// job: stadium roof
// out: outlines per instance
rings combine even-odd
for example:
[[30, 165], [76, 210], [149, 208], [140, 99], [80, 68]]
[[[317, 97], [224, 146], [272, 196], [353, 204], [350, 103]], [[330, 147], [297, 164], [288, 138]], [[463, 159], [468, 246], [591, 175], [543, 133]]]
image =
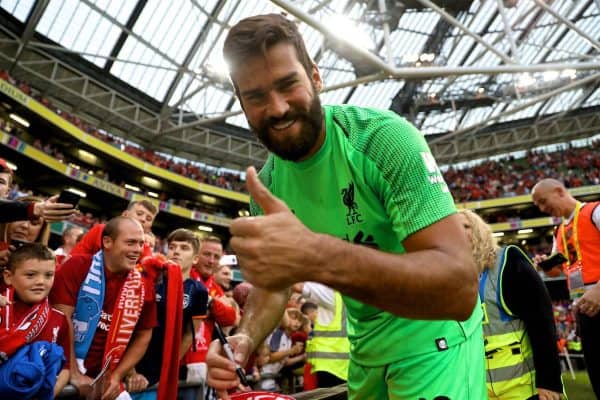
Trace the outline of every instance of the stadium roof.
[[[391, 109], [413, 121], [430, 139], [435, 151], [448, 161], [500, 151], [501, 145], [474, 144], [478, 152], [463, 152], [452, 141], [494, 131], [494, 127], [534, 126], [581, 109], [595, 110], [600, 103], [600, 1], [596, 0], [438, 0], [272, 0], [1, 0], [0, 5], [1, 35], [0, 64], [14, 75], [28, 81], [64, 107], [103, 128], [145, 145], [216, 165], [239, 168], [249, 163], [260, 164], [267, 154], [247, 130], [247, 125], [228, 79], [221, 53], [223, 40], [230, 26], [248, 15], [282, 11], [298, 22], [310, 53], [319, 66], [326, 85], [321, 101]], [[589, 131], [577, 132], [573, 137], [589, 135]]]

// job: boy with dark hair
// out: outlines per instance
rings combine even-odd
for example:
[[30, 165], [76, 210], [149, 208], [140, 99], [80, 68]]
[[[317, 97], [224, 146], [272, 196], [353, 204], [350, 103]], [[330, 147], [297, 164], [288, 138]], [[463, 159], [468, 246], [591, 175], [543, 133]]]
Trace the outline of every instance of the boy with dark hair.
[[[180, 265], [183, 282], [183, 329], [180, 344], [179, 359], [183, 358], [192, 343], [194, 329], [198, 329], [202, 319], [206, 316], [208, 300], [208, 291], [201, 282], [190, 278], [191, 267], [198, 261], [199, 239], [192, 231], [185, 229], [177, 229], [169, 234], [167, 238], [168, 247], [167, 260]], [[158, 274], [155, 286], [155, 297], [157, 305], [157, 312], [158, 326], [154, 328], [151, 341], [147, 352], [137, 365], [136, 372], [127, 381], [143, 382], [137, 389], [142, 389], [146, 386], [151, 386], [159, 382], [161, 375], [161, 369], [165, 367], [163, 360], [163, 352], [155, 350], [162, 349], [163, 345], [172, 346], [178, 342], [178, 338], [167, 338], [165, 325], [167, 309], [166, 300], [169, 295], [167, 277], [163, 274]], [[143, 399], [155, 399], [155, 395], [145, 392]], [[163, 384], [161, 379], [159, 385]], [[134, 399], [138, 398], [134, 395]]]
[[263, 365], [260, 372], [263, 377], [257, 384], [257, 390], [277, 391], [281, 388], [276, 381], [276, 378], [284, 366], [289, 366], [305, 360], [304, 344], [300, 342], [293, 344], [292, 339], [292, 334], [301, 328], [302, 320], [302, 314], [298, 309], [288, 308], [283, 315], [279, 327], [272, 332], [265, 341], [270, 347], [269, 363]]
[[64, 314], [50, 305], [48, 301], [48, 295], [54, 282], [55, 258], [51, 250], [41, 243], [27, 243], [11, 253], [7, 269], [3, 273], [5, 285], [1, 284], [2, 292], [9, 301], [0, 308], [0, 370], [3, 376], [19, 376], [25, 371], [30, 379], [24, 382], [10, 379], [0, 379], [0, 393], [3, 398], [15, 398], [19, 396], [29, 398], [34, 395], [41, 399], [52, 398], [60, 392], [69, 380], [69, 363], [70, 351], [67, 319]]

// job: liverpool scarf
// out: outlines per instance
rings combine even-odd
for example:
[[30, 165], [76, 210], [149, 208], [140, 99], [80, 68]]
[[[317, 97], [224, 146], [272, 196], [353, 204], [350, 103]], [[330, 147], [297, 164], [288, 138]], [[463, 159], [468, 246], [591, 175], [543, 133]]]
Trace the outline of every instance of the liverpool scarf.
[[91, 265], [78, 293], [76, 304], [73, 316], [74, 344], [75, 354], [80, 371], [85, 374], [84, 362], [94, 337], [101, 313], [104, 299], [105, 286], [104, 263], [103, 251], [102, 250], [94, 254]]
[[[80, 370], [85, 374], [84, 361], [93, 340], [100, 317], [104, 300], [105, 289], [104, 256], [102, 249], [93, 256], [92, 263], [79, 291], [73, 318], [75, 351], [78, 365]], [[140, 271], [134, 270], [129, 272], [120, 291], [119, 297], [114, 307], [104, 352], [103, 365], [109, 362], [109, 371], [114, 370], [119, 363], [127, 347], [139, 318], [144, 303], [144, 285]]]
[[40, 303], [32, 307], [30, 311], [18, 322], [14, 323], [13, 307], [12, 305], [14, 289], [8, 287], [6, 295], [12, 303], [0, 308], [0, 320], [2, 323], [0, 330], [0, 363], [4, 362], [20, 348], [24, 345], [33, 342], [47, 324], [49, 318], [50, 308], [47, 297]]
[[161, 271], [164, 275], [166, 280], [166, 308], [164, 326], [165, 332], [163, 350], [161, 374], [160, 375], [157, 396], [157, 400], [168, 400], [177, 398], [178, 382], [178, 374], [180, 354], [180, 346], [173, 346], [173, 343], [180, 343], [182, 336], [183, 298], [183, 283], [181, 270], [179, 265], [166, 260], [164, 256], [158, 254], [151, 257], [145, 257], [142, 261], [142, 267], [145, 272], [155, 280], [155, 279]]
[[117, 367], [127, 347], [132, 336], [140, 316], [144, 301], [145, 291], [144, 283], [140, 272], [134, 269], [128, 273], [127, 277], [121, 289], [118, 300], [114, 307], [110, 326], [105, 345], [103, 364], [109, 363], [109, 370], [112, 371]]

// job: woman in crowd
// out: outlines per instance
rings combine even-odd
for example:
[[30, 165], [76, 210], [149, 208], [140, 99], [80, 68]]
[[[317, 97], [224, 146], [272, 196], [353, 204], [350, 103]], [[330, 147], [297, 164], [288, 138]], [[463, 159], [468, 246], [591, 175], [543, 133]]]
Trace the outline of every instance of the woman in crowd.
[[486, 375], [489, 400], [559, 400], [563, 391], [560, 366], [556, 344], [556, 334], [551, 299], [543, 282], [534, 267], [531, 260], [517, 247], [513, 245], [498, 247], [490, 227], [476, 214], [469, 210], [461, 210], [462, 223], [471, 242], [473, 255], [480, 271], [480, 281], [479, 292], [484, 312], [483, 326], [485, 341]]

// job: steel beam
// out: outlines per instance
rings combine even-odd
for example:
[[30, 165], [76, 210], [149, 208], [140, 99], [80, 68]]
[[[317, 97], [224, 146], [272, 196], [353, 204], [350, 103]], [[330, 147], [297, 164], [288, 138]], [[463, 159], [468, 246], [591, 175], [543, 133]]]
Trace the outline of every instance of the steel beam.
[[25, 28], [22, 35], [20, 39], [19, 47], [16, 55], [13, 64], [9, 70], [11, 73], [15, 65], [21, 57], [24, 50], [29, 43], [35, 32], [35, 29], [48, 5], [49, 0], [37, 0], [26, 21]]
[[509, 57], [489, 44], [480, 36], [471, 30], [440, 7], [435, 4], [429, 0], [416, 0], [420, 3], [427, 7], [431, 8], [439, 14], [451, 24], [459, 28], [460, 29], [491, 52], [497, 56], [507, 64], [513, 64], [514, 60]]
[[432, 144], [448, 139], [452, 137], [462, 135], [484, 126], [503, 117], [507, 116], [532, 106], [542, 101], [546, 100], [563, 92], [571, 90], [581, 86], [593, 83], [600, 80], [600, 73], [597, 73], [575, 81], [567, 85], [550, 91], [534, 98], [520, 105], [479, 122], [469, 126], [441, 136], [436, 138], [431, 141]]
[[596, 51], [600, 51], [600, 44], [598, 41], [591, 37], [580, 29], [573, 23], [559, 14], [541, 0], [533, 0], [536, 4], [550, 14], [556, 19], [564, 24], [577, 33], [583, 38], [591, 44], [596, 50]]
[[514, 39], [511, 25], [506, 12], [504, 5], [504, 0], [497, 0], [498, 9], [503, 21], [503, 25], [505, 36], [508, 40], [511, 48], [512, 56], [519, 63], [519, 55], [518, 50], [515, 39]]
[[190, 64], [200, 47], [204, 42], [210, 30], [210, 25], [219, 13], [225, 4], [225, 0], [219, 0], [210, 15], [204, 27], [200, 30], [188, 52], [183, 62], [179, 68], [177, 73], [170, 85], [164, 98], [162, 108], [160, 112], [161, 117], [164, 117], [172, 111], [169, 105], [169, 103], [179, 83], [188, 69]]
[[[380, 58], [376, 55], [358, 46], [351, 42], [344, 43], [373, 66], [386, 74], [388, 78], [405, 79], [421, 79], [461, 75], [471, 75], [475, 74], [492, 75], [507, 73], [539, 72], [551, 70], [574, 69], [581, 70], [600, 69], [600, 60], [596, 61], [575, 64], [554, 63], [523, 65], [509, 64], [511, 65], [450, 67], [444, 66], [418, 67], [405, 67], [395, 68], [388, 65]], [[324, 36], [332, 40], [337, 40], [328, 27], [323, 23], [314, 18], [295, 5], [283, 0], [270, 0], [274, 3], [314, 28], [322, 32]], [[424, 4], [429, 4], [429, 0], [418, 0]]]
[[587, 114], [566, 116], [559, 114], [554, 115], [551, 119], [539, 122], [531, 122], [507, 128], [502, 128], [489, 132], [480, 132], [476, 135], [455, 137], [429, 144], [433, 154], [440, 165], [449, 164], [502, 154], [514, 151], [531, 149], [539, 146], [567, 142], [571, 140], [587, 138], [598, 133], [598, 126], [600, 126], [600, 113], [596, 110], [590, 110]]

